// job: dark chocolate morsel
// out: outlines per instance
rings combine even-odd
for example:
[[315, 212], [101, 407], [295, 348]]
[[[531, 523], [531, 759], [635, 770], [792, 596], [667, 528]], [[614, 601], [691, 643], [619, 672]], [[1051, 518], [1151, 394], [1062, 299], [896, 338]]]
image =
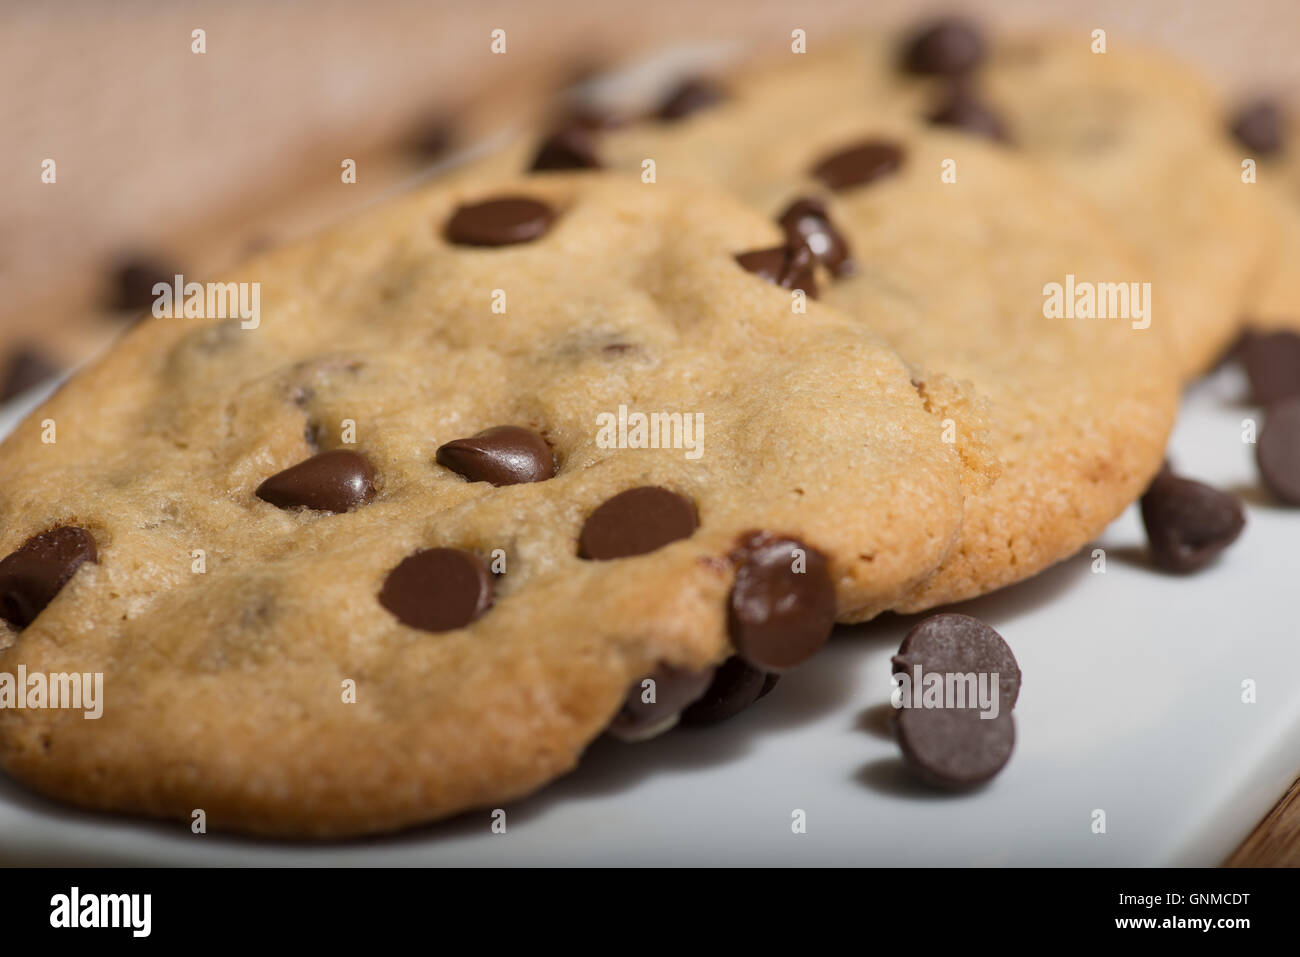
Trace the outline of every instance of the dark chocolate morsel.
[[1242, 336], [1235, 354], [1247, 374], [1251, 387], [1251, 400], [1254, 404], [1267, 406], [1281, 399], [1300, 394], [1300, 334], [1284, 330], [1273, 332], [1248, 331]]
[[1140, 510], [1150, 545], [1152, 561], [1159, 568], [1174, 572], [1188, 572], [1200, 569], [1238, 538], [1246, 520], [1241, 504], [1234, 496], [1199, 482], [1177, 476], [1170, 471], [1163, 471], [1157, 475], [1140, 501]]
[[800, 289], [810, 298], [817, 299], [817, 288], [813, 268], [814, 257], [810, 248], [802, 243], [794, 246], [780, 246], [737, 254], [734, 258], [743, 269], [786, 289]]
[[984, 41], [978, 29], [968, 21], [958, 18], [944, 18], [927, 25], [912, 35], [904, 44], [902, 66], [907, 71], [915, 74], [952, 76], [969, 72], [979, 64], [985, 53]]
[[824, 203], [814, 198], [803, 197], [795, 200], [780, 215], [778, 221], [785, 233], [788, 247], [807, 246], [815, 260], [823, 264], [836, 278], [851, 274], [856, 268], [851, 256], [847, 241], [831, 221]]
[[595, 141], [588, 129], [576, 122], [572, 122], [553, 131], [542, 141], [530, 167], [532, 171], [595, 169], [602, 166], [597, 156]]
[[525, 197], [501, 197], [458, 207], [446, 224], [445, 235], [449, 242], [459, 245], [493, 247], [524, 243], [537, 239], [549, 230], [555, 218], [555, 210], [541, 201]]
[[472, 482], [485, 481], [497, 486], [544, 481], [553, 477], [556, 471], [554, 455], [544, 439], [536, 433], [520, 426], [497, 426], [480, 432], [468, 438], [454, 440], [443, 445], [436, 451], [436, 462]]
[[[893, 673], [906, 673], [910, 679], [919, 665], [923, 676], [929, 673], [986, 676], [998, 675], [999, 711], [1010, 711], [1016, 704], [1021, 681], [1021, 672], [1012, 651], [1003, 638], [990, 626], [970, 616], [954, 613], [944, 613], [927, 617], [909, 630], [895, 656], [891, 659]], [[921, 689], [913, 687], [913, 694], [919, 694]]]
[[812, 175], [830, 189], [837, 191], [864, 185], [896, 172], [901, 168], [904, 156], [903, 150], [895, 143], [883, 140], [873, 139], [855, 144], [823, 157], [815, 163], [811, 170]]
[[97, 547], [89, 530], [74, 526], [59, 526], [30, 538], [0, 562], [0, 616], [18, 630], [26, 628], [52, 600], [83, 563], [98, 561]]
[[264, 480], [256, 490], [257, 497], [281, 509], [302, 508], [338, 513], [367, 504], [375, 494], [375, 472], [366, 457], [352, 450], [338, 449], [319, 453]]
[[1233, 135], [1239, 143], [1257, 155], [1267, 157], [1281, 152], [1284, 146], [1283, 121], [1281, 113], [1276, 104], [1269, 100], [1258, 100], [1245, 105], [1233, 118], [1230, 128]]
[[999, 142], [1007, 142], [1009, 138], [1005, 127], [999, 116], [979, 101], [971, 90], [961, 86], [954, 86], [926, 118], [932, 125], [950, 127], [970, 134], [984, 137]]
[[726, 94], [718, 85], [706, 79], [698, 78], [691, 78], [682, 82], [667, 95], [655, 114], [660, 120], [675, 121], [712, 106], [726, 99]]
[[716, 724], [734, 717], [754, 703], [774, 685], [776, 676], [768, 674], [752, 666], [738, 656], [732, 656], [716, 669], [711, 683], [703, 695], [682, 713], [681, 722], [684, 726], [704, 726]]
[[607, 560], [645, 554], [693, 534], [698, 524], [695, 507], [690, 500], [679, 494], [657, 486], [643, 486], [624, 491], [605, 501], [588, 516], [579, 536], [579, 555], [586, 560]]
[[1300, 396], [1295, 396], [1277, 403], [1266, 410], [1264, 426], [1257, 439], [1256, 448], [1257, 465], [1263, 482], [1277, 499], [1291, 505], [1300, 505]]
[[[664, 665], [635, 683], [629, 690], [623, 706], [607, 729], [607, 733], [620, 740], [628, 742], [642, 741], [665, 732], [675, 725], [684, 709], [706, 692], [712, 681], [714, 669], [708, 668], [696, 672]], [[653, 687], [646, 687], [646, 680], [653, 680]], [[652, 695], [653, 701], [645, 700]]]
[[491, 607], [493, 600], [492, 576], [481, 560], [473, 553], [453, 548], [434, 548], [416, 552], [402, 560], [387, 576], [378, 597], [380, 604], [407, 626], [434, 633], [452, 630], [469, 625]]
[[1002, 711], [994, 718], [982, 718], [977, 709], [927, 708], [906, 708], [894, 712], [894, 728], [903, 756], [910, 768], [925, 782], [939, 788], [955, 790], [972, 788], [992, 778], [1006, 765], [1014, 748], [1015, 736], [1014, 720], [1009, 710]]
[[136, 311], [151, 309], [155, 300], [154, 286], [158, 283], [166, 283], [169, 287], [174, 285], [176, 275], [182, 272], [176, 265], [151, 255], [143, 254], [122, 259], [114, 268], [113, 281], [109, 304], [114, 309]]
[[733, 646], [745, 660], [764, 671], [783, 671], [813, 656], [829, 638], [837, 612], [835, 591], [823, 553], [794, 539], [754, 531], [744, 536], [732, 556], [738, 568], [729, 601], [728, 627]]
[[57, 366], [39, 349], [29, 346], [23, 346], [16, 349], [10, 354], [6, 368], [0, 378], [0, 401], [7, 400], [55, 376], [59, 371]]

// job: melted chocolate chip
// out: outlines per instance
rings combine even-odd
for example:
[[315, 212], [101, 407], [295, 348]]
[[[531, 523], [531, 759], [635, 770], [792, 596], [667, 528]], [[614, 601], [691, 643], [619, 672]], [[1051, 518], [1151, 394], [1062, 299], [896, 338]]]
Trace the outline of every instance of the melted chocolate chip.
[[690, 671], [669, 666], [662, 666], [646, 678], [653, 680], [653, 701], [647, 701], [652, 689], [644, 686], [645, 679], [636, 682], [629, 690], [623, 706], [607, 730], [610, 735], [621, 740], [631, 742], [645, 740], [663, 733], [676, 725], [683, 710], [702, 695], [710, 686], [715, 669], [707, 668], [701, 671]]
[[856, 266], [851, 257], [847, 241], [831, 221], [824, 203], [817, 199], [805, 197], [794, 200], [782, 213], [778, 221], [784, 231], [789, 247], [807, 246], [815, 260], [824, 265], [835, 277], [841, 277], [854, 273]]
[[494, 247], [530, 242], [545, 234], [553, 223], [556, 215], [553, 209], [541, 201], [524, 197], [503, 197], [458, 207], [446, 225], [445, 236], [449, 242], [459, 245]]
[[776, 675], [767, 674], [749, 664], [738, 656], [732, 656], [716, 669], [711, 683], [703, 695], [682, 713], [681, 722], [684, 726], [704, 726], [716, 724], [729, 719], [740, 713], [766, 694], [775, 683]]
[[882, 140], [868, 140], [840, 150], [817, 161], [811, 169], [811, 174], [830, 189], [838, 191], [867, 184], [898, 171], [901, 167], [904, 155], [902, 149], [894, 143]]
[[683, 496], [658, 486], [644, 486], [627, 490], [608, 499], [593, 511], [584, 524], [579, 537], [579, 556], [591, 560], [607, 560], [646, 554], [677, 540], [691, 537], [698, 524], [695, 508], [692, 502]]
[[0, 378], [0, 401], [9, 399], [55, 376], [59, 371], [57, 366], [42, 352], [34, 347], [25, 346], [17, 349], [10, 355], [6, 368]]
[[387, 576], [378, 597], [380, 604], [407, 626], [435, 633], [464, 627], [477, 619], [491, 607], [493, 600], [492, 576], [479, 558], [472, 553], [452, 548], [434, 548], [416, 552], [404, 559]]
[[929, 24], [911, 36], [903, 47], [902, 66], [907, 71], [915, 74], [952, 76], [969, 72], [979, 64], [985, 55], [984, 41], [978, 29], [968, 21], [957, 18], [944, 18]]
[[909, 766], [921, 779], [932, 786], [954, 790], [972, 788], [992, 778], [1006, 765], [1014, 748], [1015, 736], [1014, 720], [1010, 711], [1000, 711], [996, 718], [984, 719], [976, 709], [926, 708], [906, 708], [895, 712], [894, 726], [902, 753]]
[[1016, 705], [1022, 675], [1015, 657], [1005, 641], [994, 629], [972, 617], [954, 613], [931, 615], [913, 627], [906, 635], [897, 653], [891, 660], [894, 673], [904, 673], [911, 677], [918, 665], [923, 673], [998, 675], [999, 709], [1009, 711]]
[[700, 78], [691, 78], [682, 82], [666, 97], [655, 114], [660, 120], [671, 121], [679, 120], [692, 114], [711, 107], [727, 98], [725, 92], [713, 82]]
[[825, 556], [818, 550], [794, 540], [756, 531], [745, 536], [732, 556], [738, 567], [729, 602], [728, 631], [738, 654], [757, 667], [772, 672], [790, 668], [815, 654], [828, 639], [835, 621], [837, 607], [834, 587], [827, 569]]
[[736, 254], [735, 259], [742, 268], [786, 289], [800, 289], [813, 299], [817, 298], [817, 288], [813, 268], [813, 254], [806, 245], [800, 244], [795, 246], [781, 246]]
[[1150, 544], [1152, 561], [1158, 567], [1168, 571], [1184, 573], [1201, 569], [1236, 539], [1244, 527], [1245, 519], [1241, 504], [1235, 497], [1204, 484], [1177, 476], [1166, 469], [1157, 475], [1140, 501], [1141, 514]]
[[454, 440], [441, 446], [436, 453], [436, 462], [472, 482], [485, 481], [497, 486], [544, 481], [553, 477], [557, 471], [554, 456], [545, 440], [536, 433], [518, 426], [498, 426], [480, 432], [469, 438]]
[[530, 171], [542, 171], [594, 169], [602, 166], [597, 156], [595, 142], [588, 129], [576, 123], [571, 123], [557, 129], [543, 140], [530, 167]]
[[1001, 142], [1008, 142], [1006, 130], [1000, 118], [991, 110], [980, 103], [971, 89], [955, 85], [926, 118], [933, 125], [955, 128], [963, 132]]
[[1239, 342], [1236, 355], [1247, 375], [1251, 385], [1251, 399], [1254, 404], [1269, 405], [1277, 401], [1300, 393], [1300, 335], [1292, 331], [1262, 332], [1247, 331]]
[[1230, 128], [1233, 135], [1241, 144], [1258, 156], [1270, 156], [1281, 152], [1284, 146], [1283, 119], [1276, 104], [1267, 100], [1258, 100], [1243, 107], [1234, 118]]
[[94, 538], [86, 529], [73, 526], [59, 526], [30, 538], [15, 551], [0, 561], [0, 616], [18, 630], [26, 628], [53, 599], [84, 562], [97, 562], [98, 556]]
[[1259, 435], [1256, 446], [1257, 465], [1264, 483], [1279, 500], [1290, 505], [1300, 505], [1300, 395], [1277, 403], [1266, 410], [1264, 426]]
[[338, 449], [320, 453], [266, 479], [256, 490], [256, 496], [282, 509], [301, 508], [338, 513], [366, 504], [373, 498], [375, 490], [375, 473], [369, 461], [361, 454], [350, 450]]

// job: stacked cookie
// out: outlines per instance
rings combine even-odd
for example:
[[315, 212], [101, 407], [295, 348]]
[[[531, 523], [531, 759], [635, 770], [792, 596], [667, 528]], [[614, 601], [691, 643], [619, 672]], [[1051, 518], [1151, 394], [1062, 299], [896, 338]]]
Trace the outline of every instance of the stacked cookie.
[[[1181, 384], [1232, 336], [1262, 251], [1259, 207], [1240, 189], [1231, 152], [1198, 82], [1138, 53], [1078, 55], [1071, 41], [1023, 41], [990, 51], [969, 27], [945, 22], [907, 39], [875, 39], [674, 89], [649, 119], [614, 126], [588, 114], [311, 241], [252, 260], [229, 279], [261, 290], [257, 319], [149, 318], [48, 402], [0, 449], [0, 672], [103, 674], [106, 699], [98, 721], [66, 708], [0, 709], [0, 765], [41, 792], [86, 806], [187, 820], [201, 807], [214, 828], [316, 838], [384, 831], [520, 797], [569, 770], [603, 731], [628, 740], [732, 716], [819, 649], [835, 624], [964, 599], [1027, 577], [1075, 552], [1144, 491], [1160, 467]], [[908, 753], [927, 753], [938, 732], [918, 718]], [[1011, 692], [992, 755], [1009, 753]]]

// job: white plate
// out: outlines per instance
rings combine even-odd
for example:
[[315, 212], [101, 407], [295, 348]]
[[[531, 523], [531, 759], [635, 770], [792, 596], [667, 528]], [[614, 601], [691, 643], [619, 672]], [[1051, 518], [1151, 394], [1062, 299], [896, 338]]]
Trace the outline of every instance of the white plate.
[[[768, 698], [728, 724], [710, 730], [680, 731], [637, 746], [598, 741], [573, 775], [507, 810], [507, 833], [492, 834], [488, 811], [386, 839], [319, 846], [262, 843], [188, 832], [188, 827], [110, 818], [52, 805], [0, 776], [0, 861], [32, 863], [285, 864], [642, 864], [1107, 865], [1217, 864], [1239, 844], [1300, 770], [1300, 640], [1295, 623], [1295, 574], [1300, 512], [1274, 507], [1257, 488], [1252, 447], [1241, 442], [1241, 420], [1254, 413], [1232, 398], [1240, 384], [1229, 371], [1190, 394], [1172, 444], [1172, 458], [1182, 472], [1239, 492], [1249, 504], [1244, 536], [1216, 565], [1190, 578], [1169, 577], [1147, 569], [1137, 509], [1128, 510], [1099, 540], [1107, 555], [1106, 572], [1095, 574], [1089, 551], [1022, 585], [957, 607], [997, 627], [1018, 655], [1025, 679], [1016, 712], [1018, 742], [1009, 766], [989, 786], [971, 795], [939, 795], [915, 786], [899, 763], [896, 746], [877, 729], [889, 692], [889, 661], [910, 621], [895, 617], [843, 631], [821, 655], [784, 679]], [[1244, 679], [1257, 682], [1258, 703], [1241, 702]], [[793, 810], [806, 812], [807, 833], [791, 833]], [[1091, 830], [1096, 809], [1106, 812], [1106, 834]], [[0, 422], [11, 428], [13, 409]]]

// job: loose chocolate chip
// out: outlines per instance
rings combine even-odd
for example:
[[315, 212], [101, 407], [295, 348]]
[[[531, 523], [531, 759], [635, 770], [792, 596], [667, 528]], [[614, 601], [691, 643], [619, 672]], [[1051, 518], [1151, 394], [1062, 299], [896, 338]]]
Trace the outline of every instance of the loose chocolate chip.
[[713, 82], [700, 78], [691, 78], [680, 83], [665, 99], [655, 114], [660, 120], [675, 121], [724, 101], [727, 97], [725, 92]]
[[555, 211], [545, 203], [527, 197], [504, 197], [458, 207], [447, 224], [445, 234], [448, 241], [460, 245], [493, 247], [523, 243], [537, 239], [548, 231], [555, 218]]
[[1280, 111], [1274, 102], [1266, 100], [1259, 100], [1248, 104], [1239, 111], [1231, 123], [1231, 132], [1240, 143], [1259, 156], [1270, 156], [1283, 150], [1283, 123]]
[[161, 282], [171, 286], [175, 281], [175, 276], [182, 271], [174, 265], [149, 255], [141, 255], [122, 259], [114, 270], [113, 285], [110, 297], [110, 306], [115, 309], [137, 311], [151, 308], [155, 298], [154, 285]]
[[815, 654], [828, 639], [835, 621], [837, 607], [834, 587], [827, 569], [825, 556], [818, 550], [793, 539], [757, 532], [744, 536], [732, 557], [738, 566], [729, 601], [728, 629], [734, 648], [750, 663], [769, 672], [789, 669]]
[[1281, 399], [1300, 394], [1300, 335], [1290, 331], [1266, 332], [1248, 331], [1241, 339], [1236, 354], [1250, 381], [1252, 402], [1259, 405], [1269, 405]]
[[1264, 483], [1280, 501], [1293, 505], [1300, 504], [1300, 395], [1278, 402], [1266, 411], [1264, 426], [1257, 439], [1256, 450], [1257, 465]]
[[15, 551], [0, 561], [0, 616], [19, 631], [28, 626], [53, 599], [81, 565], [87, 561], [95, 563], [98, 559], [94, 538], [86, 529], [73, 526], [59, 526], [30, 538]]
[[983, 38], [977, 28], [968, 21], [957, 18], [945, 18], [928, 25], [911, 36], [904, 45], [902, 64], [906, 71], [917, 74], [953, 76], [968, 72], [976, 67], [984, 57], [985, 49]]
[[1000, 118], [993, 112], [979, 102], [969, 89], [954, 86], [940, 102], [926, 118], [932, 125], [952, 127], [963, 132], [1001, 142], [1009, 141], [1006, 130]]
[[[1022, 675], [1013, 653], [1003, 638], [992, 628], [977, 619], [961, 614], [947, 613], [930, 616], [913, 627], [906, 635], [896, 655], [891, 659], [894, 674], [905, 673], [911, 679], [919, 665], [922, 676], [929, 674], [986, 676], [998, 675], [998, 710], [1010, 711], [1016, 704]], [[920, 694], [922, 689], [913, 683], [913, 694]], [[975, 707], [978, 702], [970, 700], [969, 707]]]
[[684, 726], [703, 726], [716, 724], [729, 719], [743, 711], [771, 689], [767, 679], [774, 679], [778, 676], [765, 674], [762, 670], [755, 668], [737, 656], [732, 656], [716, 669], [711, 683], [703, 695], [682, 713], [681, 721]]
[[691, 671], [668, 666], [662, 666], [646, 678], [654, 680], [654, 701], [645, 701], [651, 690], [643, 686], [646, 679], [639, 680], [630, 688], [622, 708], [606, 731], [612, 736], [627, 742], [641, 741], [661, 734], [674, 726], [685, 708], [703, 695], [710, 686], [715, 670], [709, 667], [701, 671]]
[[1235, 540], [1243, 529], [1245, 520], [1241, 504], [1235, 497], [1204, 484], [1177, 476], [1168, 470], [1157, 475], [1140, 501], [1141, 515], [1148, 535], [1153, 563], [1158, 567], [1171, 572], [1191, 572], [1203, 567]]
[[795, 200], [783, 211], [778, 220], [785, 233], [788, 247], [806, 245], [816, 260], [824, 265], [836, 278], [848, 275], [856, 270], [847, 242], [831, 221], [824, 203], [817, 199], [804, 197]]
[[477, 619], [491, 607], [493, 600], [492, 576], [479, 558], [471, 553], [456, 548], [434, 548], [416, 552], [402, 560], [387, 576], [379, 594], [379, 603], [407, 626], [430, 632], [442, 632], [464, 627]]
[[823, 157], [811, 169], [811, 174], [830, 189], [837, 191], [867, 184], [898, 171], [903, 163], [903, 150], [894, 143], [882, 140], [867, 140]]
[[361, 454], [351, 450], [337, 449], [320, 453], [268, 478], [260, 484], [255, 493], [258, 497], [281, 509], [302, 508], [339, 513], [366, 504], [373, 498], [375, 473], [369, 461]]
[[10, 356], [4, 372], [0, 379], [0, 401], [7, 400], [55, 376], [59, 369], [43, 352], [33, 347], [23, 346], [16, 349]]
[[595, 142], [588, 129], [576, 123], [570, 123], [554, 131], [543, 140], [530, 167], [531, 171], [594, 169], [603, 166], [597, 157]]
[[436, 462], [473, 482], [485, 481], [497, 486], [544, 481], [553, 477], [556, 471], [554, 455], [544, 439], [536, 433], [518, 426], [498, 426], [480, 432], [469, 438], [454, 440], [441, 446], [436, 453]]
[[692, 536], [698, 524], [694, 503], [683, 496], [658, 486], [643, 486], [624, 491], [610, 498], [594, 510], [584, 524], [579, 537], [579, 556], [591, 560], [607, 560], [649, 553], [674, 541]]
[[981, 718], [978, 709], [908, 708], [895, 712], [894, 726], [902, 753], [908, 764], [921, 779], [933, 786], [953, 790], [970, 788], [989, 780], [1005, 766], [1014, 748], [1015, 736], [1014, 720], [1010, 711], [1001, 711], [995, 719]]
[[781, 246], [737, 254], [735, 258], [741, 267], [785, 289], [800, 289], [813, 299], [817, 299], [817, 288], [813, 268], [813, 254], [809, 247], [801, 243], [794, 246]]

